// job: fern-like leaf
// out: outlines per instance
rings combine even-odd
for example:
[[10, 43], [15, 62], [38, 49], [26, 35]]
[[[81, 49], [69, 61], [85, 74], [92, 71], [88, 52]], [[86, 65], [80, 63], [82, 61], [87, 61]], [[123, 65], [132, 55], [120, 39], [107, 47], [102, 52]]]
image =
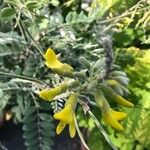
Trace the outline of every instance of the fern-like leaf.
[[25, 48], [25, 42], [23, 38], [18, 35], [14, 33], [4, 33], [0, 32], [0, 57], [8, 55], [16, 54], [18, 53]]
[[54, 126], [52, 120], [53, 122], [52, 116], [46, 113], [40, 113], [38, 108], [34, 106], [29, 106], [25, 109], [24, 116], [24, 120], [23, 118], [24, 123], [23, 128], [24, 132], [23, 136], [25, 140], [25, 145], [27, 146], [27, 150], [51, 150], [51, 146], [53, 145], [52, 137], [54, 136]]

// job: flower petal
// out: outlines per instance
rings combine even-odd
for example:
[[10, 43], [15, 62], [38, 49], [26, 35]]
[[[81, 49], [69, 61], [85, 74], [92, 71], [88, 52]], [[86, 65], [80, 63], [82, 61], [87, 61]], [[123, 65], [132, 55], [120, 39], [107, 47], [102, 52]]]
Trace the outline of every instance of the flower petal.
[[123, 126], [116, 120], [115, 119], [114, 117], [113, 119], [113, 115], [112, 115], [110, 110], [111, 109], [107, 110], [106, 111], [103, 115], [103, 119], [106, 124], [110, 125], [115, 129], [119, 130], [123, 130]]
[[59, 134], [62, 132], [66, 125], [66, 123], [61, 121], [60, 122], [57, 127], [56, 129], [56, 133]]
[[69, 125], [69, 129], [70, 137], [73, 138], [75, 136], [76, 132], [76, 130], [74, 122], [70, 124]]
[[54, 51], [50, 48], [48, 48], [44, 56], [45, 60], [46, 60], [45, 63], [47, 67], [57, 71], [63, 70], [65, 73], [65, 71], [70, 72], [74, 70], [71, 66], [65, 63], [61, 63], [58, 59]]
[[111, 113], [114, 119], [119, 121], [120, 120], [124, 119], [127, 115], [127, 114], [123, 112], [119, 112], [112, 109], [111, 108]]
[[39, 97], [45, 100], [49, 101], [53, 100], [53, 99], [56, 95], [56, 91], [52, 89], [44, 89], [46, 90], [39, 91], [38, 96], [39, 94]]
[[47, 67], [51, 68], [51, 69], [55, 68], [59, 68], [62, 67], [63, 64], [59, 61], [54, 51], [50, 48], [48, 48], [44, 56], [44, 57], [46, 61], [45, 63]]
[[68, 84], [66, 83], [64, 83], [56, 87], [51, 89], [46, 89], [41, 91], [40, 90], [38, 94], [40, 98], [45, 99], [43, 100], [49, 101], [53, 100], [54, 97], [64, 92], [66, 92], [66, 91], [68, 88]]
[[126, 107], [134, 107], [134, 104], [133, 104], [125, 99], [119, 95], [116, 94], [114, 97], [114, 100], [119, 104]]
[[70, 72], [71, 70], [71, 73], [74, 69], [69, 65], [65, 63], [61, 66], [61, 68], [62, 70]]
[[71, 94], [65, 104], [66, 107], [68, 104], [72, 106], [74, 109], [76, 107], [77, 101], [77, 95], [78, 94], [75, 93]]
[[75, 136], [76, 132], [74, 119], [75, 115], [75, 109], [77, 102], [77, 95], [78, 94], [74, 93], [70, 95], [69, 98], [65, 104], [65, 107], [59, 112], [54, 114], [54, 118], [58, 120], [60, 120], [60, 121], [59, 125], [58, 125], [56, 130], [57, 134], [61, 133], [67, 123], [69, 125], [69, 129], [70, 137], [73, 138]]
[[73, 114], [74, 116], [74, 111], [70, 104], [66, 105], [68, 106], [64, 106], [66, 107], [59, 112], [54, 114], [54, 118], [63, 122], [67, 123], [68, 124], [72, 123], [74, 117]]

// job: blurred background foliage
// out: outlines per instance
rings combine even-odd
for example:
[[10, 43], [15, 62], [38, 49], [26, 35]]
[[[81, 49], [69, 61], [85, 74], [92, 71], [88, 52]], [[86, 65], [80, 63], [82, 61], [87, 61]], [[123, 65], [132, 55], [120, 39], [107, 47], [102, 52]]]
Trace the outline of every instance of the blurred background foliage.
[[[41, 50], [45, 50], [49, 47], [53, 48], [57, 53], [61, 53], [62, 61], [70, 64], [77, 70], [80, 68], [78, 56], [85, 56], [91, 63], [98, 58], [101, 51], [98, 42], [101, 36], [106, 35], [112, 36], [115, 56], [115, 62], [127, 73], [130, 80], [129, 88], [130, 92], [129, 98], [133, 100], [135, 104], [135, 108], [126, 111], [128, 116], [123, 123], [125, 128], [123, 132], [117, 132], [109, 127], [104, 127], [109, 135], [114, 145], [121, 150], [148, 150], [150, 146], [150, 57], [150, 0], [59, 0], [0, 0], [0, 88], [0, 125], [2, 126], [4, 121], [8, 121], [13, 119], [14, 123], [19, 123], [23, 124], [23, 136], [25, 140], [25, 144], [29, 150], [35, 149], [50, 150], [53, 144], [54, 128], [51, 105], [47, 102], [38, 100], [39, 98], [32, 93], [42, 83], [50, 83], [54, 85], [60, 82], [61, 78], [51, 73], [44, 65], [42, 56], [40, 54]], [[82, 132], [91, 150], [107, 150], [111, 149], [101, 134], [97, 129], [92, 118], [85, 116], [83, 111], [78, 108], [78, 113], [77, 118], [79, 122], [79, 126], [83, 128]], [[99, 112], [96, 109], [94, 113], [99, 120], [101, 118]], [[6, 148], [1, 141], [0, 146], [2, 149]], [[61, 107], [61, 101], [54, 107]], [[15, 74], [14, 78], [11, 77]]]

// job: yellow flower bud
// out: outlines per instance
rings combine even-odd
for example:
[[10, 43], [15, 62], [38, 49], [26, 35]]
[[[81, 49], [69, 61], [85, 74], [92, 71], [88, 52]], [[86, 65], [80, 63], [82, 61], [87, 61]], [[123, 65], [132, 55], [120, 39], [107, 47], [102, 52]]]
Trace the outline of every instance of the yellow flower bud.
[[112, 98], [119, 104], [126, 107], [134, 107], [134, 104], [133, 104], [125, 99], [121, 96], [115, 93], [115, 94]]
[[99, 89], [95, 92], [94, 96], [96, 104], [97, 104], [103, 113], [105, 110], [110, 108], [110, 107], [106, 99], [103, 94], [103, 92]]
[[111, 97], [111, 99], [115, 101], [119, 104], [126, 107], [132, 107], [135, 105], [133, 104], [122, 97], [113, 91], [112, 88], [111, 88], [107, 86], [103, 86], [103, 89], [106, 94]]
[[107, 82], [106, 83], [109, 85], [118, 85], [118, 82], [116, 80], [110, 79], [105, 81]]
[[47, 101], [52, 101], [54, 97], [62, 93], [67, 92], [65, 91], [69, 88], [68, 87], [67, 83], [65, 83], [63, 84], [51, 89], [44, 89], [46, 90], [39, 91], [38, 96], [39, 94], [39, 97]]

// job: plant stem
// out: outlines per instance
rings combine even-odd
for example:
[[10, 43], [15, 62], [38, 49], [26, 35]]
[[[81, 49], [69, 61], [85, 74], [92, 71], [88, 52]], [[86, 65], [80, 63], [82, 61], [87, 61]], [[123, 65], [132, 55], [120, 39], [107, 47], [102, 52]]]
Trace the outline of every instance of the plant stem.
[[34, 104], [35, 104], [37, 116], [37, 123], [38, 127], [37, 125], [38, 129], [37, 128], [38, 132], [38, 135], [39, 139], [38, 137], [39, 143], [39, 149], [42, 149], [42, 145], [41, 141], [42, 137], [41, 139], [42, 134], [41, 136], [41, 130], [39, 126], [40, 124], [40, 118], [39, 105], [37, 102], [35, 97], [33, 93], [31, 91], [30, 93], [33, 99]]
[[93, 118], [95, 123], [100, 130], [103, 135], [108, 143], [111, 147], [113, 150], [117, 150], [117, 149], [110, 140], [107, 134], [97, 119], [94, 115], [89, 109], [88, 111], [87, 111], [89, 115]]
[[43, 84], [43, 82], [41, 81], [30, 77], [19, 75], [9, 73], [3, 72], [0, 71], [0, 75], [5, 76], [7, 76], [17, 78], [28, 80], [34, 82], [36, 82], [40, 84]]
[[3, 91], [7, 91], [16, 90], [28, 91], [32, 91], [32, 89], [30, 88], [25, 88], [18, 87], [14, 88], [2, 88]]
[[[125, 12], [122, 14], [118, 16], [112, 18], [108, 20], [100, 21], [99, 24], [105, 24], [110, 22], [115, 21], [115, 23], [119, 21], [124, 17], [131, 15], [133, 12], [134, 11], [128, 12], [129, 11]], [[144, 8], [141, 8], [138, 10], [142, 11], [146, 9], [150, 8], [150, 6], [148, 6]]]
[[[135, 5], [128, 10], [130, 11], [125, 11], [125, 12], [118, 16], [116, 16], [112, 18], [107, 20], [103, 20], [98, 23], [100, 25], [106, 24], [111, 22], [116, 23], [122, 20], [123, 18], [133, 14], [135, 11], [136, 9], [137, 11], [137, 6], [139, 6], [139, 4], [144, 0], [142, 0]], [[59, 26], [55, 26], [50, 29], [49, 32], [50, 32], [58, 28], [61, 28], [67, 26], [71, 26], [79, 23], [77, 22], [78, 23], [75, 22], [71, 23], [73, 22], [69, 23], [65, 23]], [[143, 8], [139, 8], [138, 11], [143, 11], [150, 8], [150, 6], [147, 6]], [[101, 18], [94, 18], [93, 21], [95, 20], [99, 20]], [[107, 30], [112, 26], [114, 25], [110, 25], [110, 26]]]
[[74, 116], [75, 124], [77, 132], [82, 143], [87, 150], [90, 150], [86, 143], [82, 134], [77, 123], [77, 119], [76, 118], [74, 114]]
[[100, 123], [95, 116], [90, 110], [90, 107], [86, 104], [88, 103], [84, 103], [81, 101], [79, 101], [80, 105], [82, 106], [85, 113], [86, 114], [87, 112], [90, 116], [91, 117], [92, 117], [96, 125], [99, 129], [106, 140], [112, 149], [113, 150], [118, 150], [113, 144], [109, 138], [107, 134], [103, 128]]
[[26, 32], [31, 39], [35, 45], [37, 49], [42, 56], [44, 55], [43, 51], [38, 44], [34, 39], [28, 30], [22, 22], [20, 20], [20, 24], [24, 31], [26, 31]]
[[3, 146], [0, 140], [0, 146], [1, 150], [8, 150], [4, 145]]

